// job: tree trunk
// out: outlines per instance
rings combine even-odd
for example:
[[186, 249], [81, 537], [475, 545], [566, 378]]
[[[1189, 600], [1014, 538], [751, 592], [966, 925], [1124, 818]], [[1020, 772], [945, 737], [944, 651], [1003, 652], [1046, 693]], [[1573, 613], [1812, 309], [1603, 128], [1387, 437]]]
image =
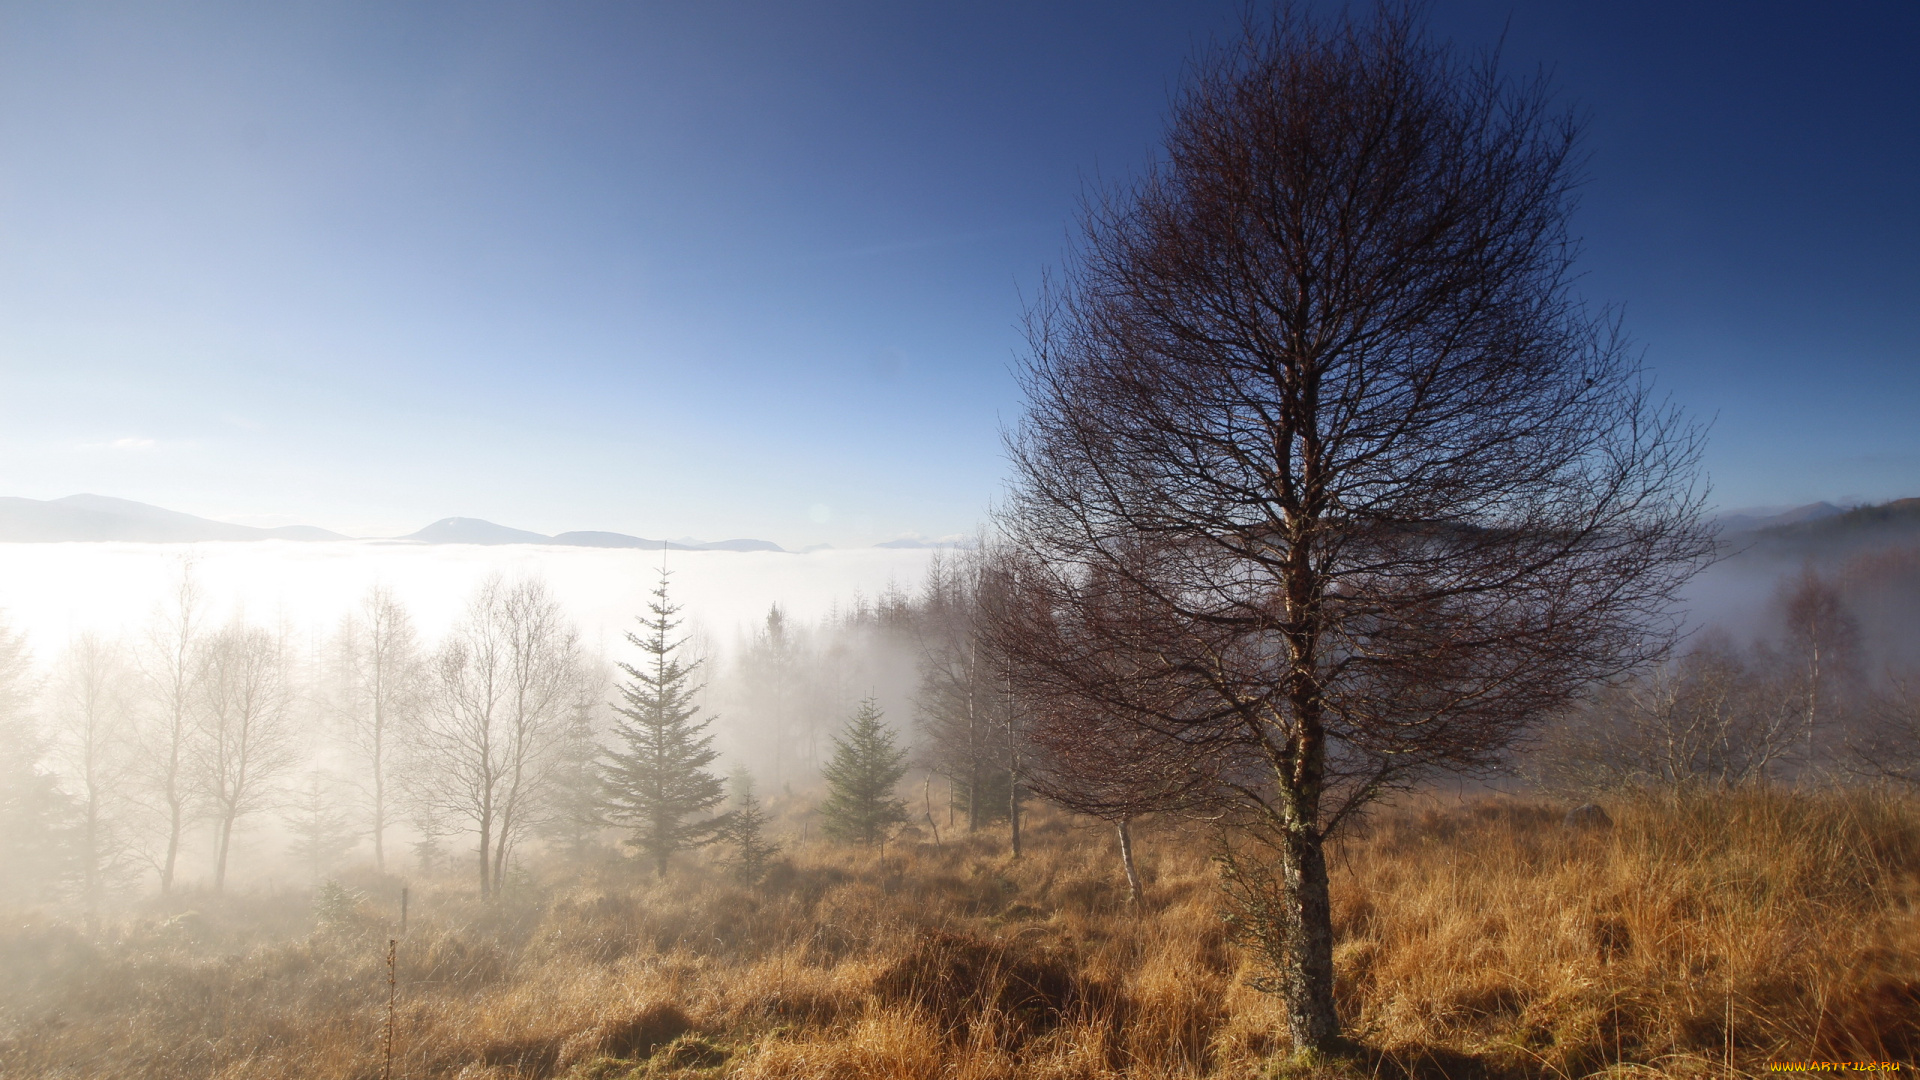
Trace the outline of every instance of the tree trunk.
[[1123, 818], [1117, 823], [1117, 828], [1121, 858], [1128, 886], [1128, 900], [1131, 905], [1138, 907], [1142, 901], [1142, 885], [1135, 861], [1129, 818]]
[[229, 813], [220, 820], [217, 844], [215, 876], [215, 894], [223, 894], [234, 819]]
[[483, 818], [480, 828], [480, 841], [478, 847], [478, 863], [481, 897], [484, 901], [492, 896], [492, 882], [489, 863], [491, 839], [491, 822]]
[[383, 733], [379, 726], [383, 721], [376, 717], [376, 731], [374, 745], [374, 765], [373, 769], [374, 797], [373, 845], [377, 872], [385, 875], [384, 840], [385, 806], [384, 796]]
[[1294, 921], [1294, 940], [1282, 978], [1290, 1031], [1296, 1052], [1333, 1050], [1340, 1041], [1340, 1026], [1334, 1003], [1333, 939], [1328, 876], [1321, 836], [1307, 828], [1290, 830], [1282, 855], [1288, 904]]
[[85, 863], [83, 874], [83, 886], [85, 897], [86, 912], [90, 917], [97, 912], [100, 889], [99, 818], [98, 795], [89, 790], [84, 833]]
[[179, 801], [170, 790], [168, 799], [170, 814], [170, 828], [165, 858], [161, 873], [161, 896], [170, 896], [174, 881], [182, 828], [182, 809]]
[[1009, 810], [1011, 830], [1010, 839], [1011, 854], [1016, 857], [1021, 856], [1021, 812], [1018, 779], [1010, 774], [1009, 781]]
[[498, 896], [503, 890], [505, 869], [510, 851], [509, 843], [510, 837], [509, 821], [504, 818], [496, 832], [495, 849], [493, 861], [493, 893]]

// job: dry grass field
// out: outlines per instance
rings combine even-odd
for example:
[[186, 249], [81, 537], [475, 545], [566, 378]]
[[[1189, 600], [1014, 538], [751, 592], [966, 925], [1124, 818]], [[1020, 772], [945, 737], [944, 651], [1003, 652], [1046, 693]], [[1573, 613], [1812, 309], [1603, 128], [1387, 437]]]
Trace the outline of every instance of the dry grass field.
[[[1007, 858], [1003, 836], [855, 851], [799, 844], [752, 889], [690, 857], [662, 884], [618, 859], [544, 866], [488, 907], [454, 881], [412, 882], [410, 922], [397, 947], [392, 1077], [1249, 1077], [1275, 1074], [1578, 1077], [1753, 1075], [1777, 1059], [1897, 1060], [1920, 1057], [1920, 807], [1888, 796], [1757, 794], [1671, 804], [1613, 805], [1614, 828], [1580, 835], [1560, 828], [1558, 807], [1508, 799], [1410, 804], [1380, 813], [1336, 850], [1334, 879], [1342, 1016], [1365, 1049], [1349, 1060], [1290, 1065], [1275, 1004], [1247, 985], [1242, 952], [1224, 936], [1204, 836], [1161, 824], [1142, 833], [1147, 904], [1129, 911], [1109, 833], [1058, 815], [1036, 818], [1024, 858]], [[357, 896], [316, 904], [306, 894], [209, 899], [87, 928], [47, 916], [10, 912], [0, 934], [0, 1076], [10, 1078], [376, 1078], [386, 1066], [386, 955], [399, 883], [364, 880]]]

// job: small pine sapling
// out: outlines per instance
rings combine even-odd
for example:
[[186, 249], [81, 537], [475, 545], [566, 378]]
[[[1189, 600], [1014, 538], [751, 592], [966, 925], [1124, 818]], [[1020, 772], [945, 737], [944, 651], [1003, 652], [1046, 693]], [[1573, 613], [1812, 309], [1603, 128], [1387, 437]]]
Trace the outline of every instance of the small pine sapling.
[[739, 880], [751, 884], [760, 880], [770, 859], [779, 851], [779, 845], [766, 836], [767, 827], [772, 820], [755, 795], [752, 775], [742, 768], [729, 777], [729, 784], [733, 791], [732, 822], [726, 837], [732, 850], [726, 861], [730, 869]]
[[895, 787], [908, 771], [906, 750], [897, 746], [894, 733], [882, 721], [883, 714], [871, 697], [863, 701], [840, 734], [833, 737], [834, 755], [823, 770], [829, 793], [820, 808], [823, 831], [831, 840], [872, 844], [882, 839], [888, 827], [906, 821], [905, 802], [894, 795]]

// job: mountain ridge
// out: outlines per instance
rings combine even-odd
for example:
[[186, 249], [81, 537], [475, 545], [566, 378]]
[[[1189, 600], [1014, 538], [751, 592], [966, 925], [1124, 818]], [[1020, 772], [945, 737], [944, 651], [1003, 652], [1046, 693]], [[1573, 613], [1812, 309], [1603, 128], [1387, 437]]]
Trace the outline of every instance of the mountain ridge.
[[[356, 538], [309, 525], [254, 527], [213, 520], [126, 499], [82, 493], [48, 501], [0, 495], [0, 542], [25, 543], [98, 542], [171, 543], [213, 541], [249, 542], [275, 539], [301, 542], [346, 541]], [[604, 531], [571, 531], [552, 536], [504, 526], [478, 518], [448, 517], [402, 537], [358, 538], [428, 544], [525, 544], [653, 550], [786, 551], [770, 541], [746, 538], [715, 541], [669, 542]]]

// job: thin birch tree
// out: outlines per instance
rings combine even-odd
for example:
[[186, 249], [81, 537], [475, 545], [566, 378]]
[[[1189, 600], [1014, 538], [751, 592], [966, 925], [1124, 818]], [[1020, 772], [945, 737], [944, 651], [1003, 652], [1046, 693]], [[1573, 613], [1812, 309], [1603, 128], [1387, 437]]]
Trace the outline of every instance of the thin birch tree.
[[463, 821], [477, 836], [477, 873], [482, 898], [492, 898], [501, 889], [515, 844], [540, 821], [555, 766], [566, 739], [567, 723], [580, 669], [578, 638], [542, 581], [528, 579], [509, 586], [497, 576], [482, 583], [469, 604], [466, 616], [452, 631], [432, 661], [429, 706], [422, 712], [414, 761], [418, 809], [431, 818]]
[[335, 642], [341, 709], [349, 744], [358, 761], [361, 790], [366, 801], [366, 826], [373, 843], [376, 869], [386, 872], [386, 832], [398, 817], [393, 793], [394, 761], [421, 702], [425, 670], [417, 635], [407, 608], [385, 585], [374, 585], [363, 598], [358, 610], [346, 619]]
[[191, 562], [183, 563], [165, 602], [154, 613], [138, 663], [146, 685], [146, 715], [140, 734], [142, 787], [154, 802], [164, 834], [156, 862], [162, 896], [171, 894], [175, 884], [181, 847], [193, 801], [193, 746], [198, 730], [195, 714], [201, 642], [205, 631], [204, 601]]
[[202, 645], [197, 673], [199, 735], [194, 744], [193, 763], [199, 794], [215, 827], [214, 891], [224, 892], [234, 835], [241, 820], [271, 806], [277, 780], [299, 760], [299, 733], [292, 714], [294, 703], [286, 647], [278, 634], [236, 619], [210, 636]]
[[97, 912], [103, 894], [122, 866], [125, 853], [126, 784], [132, 764], [128, 751], [128, 670], [118, 645], [88, 631], [73, 640], [56, 663], [49, 704], [54, 726], [54, 752], [79, 813], [74, 837], [82, 900], [89, 914]]

